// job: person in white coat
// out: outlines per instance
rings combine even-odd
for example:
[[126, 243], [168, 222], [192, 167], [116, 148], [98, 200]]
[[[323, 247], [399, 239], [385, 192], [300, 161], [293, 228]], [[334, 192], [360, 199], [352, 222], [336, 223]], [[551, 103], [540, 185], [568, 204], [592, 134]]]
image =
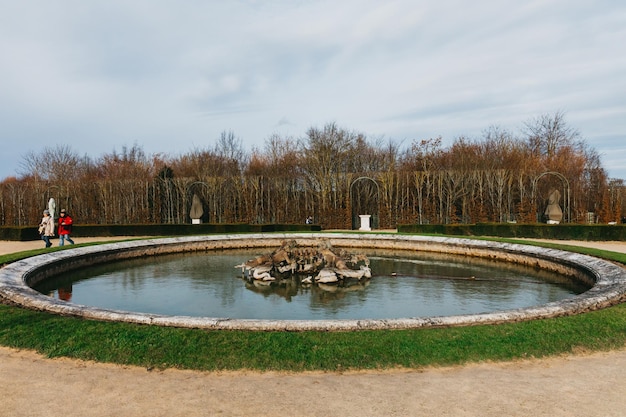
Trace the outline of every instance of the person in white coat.
[[39, 233], [42, 239], [45, 243], [45, 247], [48, 248], [52, 246], [50, 238], [54, 236], [55, 225], [53, 219], [50, 215], [49, 209], [48, 211], [47, 209], [43, 211], [43, 217], [39, 226]]

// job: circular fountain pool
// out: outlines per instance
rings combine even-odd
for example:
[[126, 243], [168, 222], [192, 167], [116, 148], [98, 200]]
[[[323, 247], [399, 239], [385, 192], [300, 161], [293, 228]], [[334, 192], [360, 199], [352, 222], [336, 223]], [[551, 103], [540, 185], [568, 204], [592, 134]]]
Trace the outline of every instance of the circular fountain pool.
[[[333, 330], [423, 327], [495, 323], [574, 314], [605, 307], [621, 301], [625, 293], [625, 272], [623, 268], [599, 259], [573, 253], [528, 246], [462, 239], [384, 234], [346, 234], [342, 233], [290, 234], [286, 233], [187, 237], [125, 242], [71, 249], [30, 258], [10, 265], [0, 270], [0, 297], [22, 306], [89, 318], [174, 326], [228, 329], [289, 330]], [[227, 284], [247, 297], [270, 302], [254, 309], [267, 312], [260, 315], [240, 314], [224, 308], [198, 314], [188, 311], [159, 311], [115, 305], [86, 306], [96, 302], [76, 300], [78, 284], [73, 284], [72, 303], [59, 299], [59, 288], [45, 288], [57, 276], [111, 266], [121, 260], [151, 264], [166, 260], [165, 254], [188, 254], [177, 258], [207, 260], [207, 250], [211, 252], [247, 248], [252, 251], [241, 255], [271, 250], [286, 239], [296, 239], [303, 245], [322, 238], [331, 240], [333, 246], [403, 255], [380, 263], [380, 268], [372, 264], [373, 278], [363, 288], [343, 289], [297, 289], [295, 294], [284, 296], [266, 293], [266, 289], [249, 288], [247, 283], [237, 278], [235, 269], [229, 274]], [[441, 260], [454, 259], [457, 264], [464, 264], [462, 256], [480, 259], [470, 270], [435, 278], [422, 276], [412, 267], [419, 262], [411, 258], [418, 252]], [[483, 279], [496, 287], [508, 280], [506, 289], [499, 289], [503, 304], [488, 305], [493, 296], [470, 302], [472, 293], [489, 292], [479, 288]], [[388, 304], [375, 308], [368, 304], [391, 292], [400, 284], [402, 288], [394, 294], [409, 304], [409, 310], [390, 308], [399, 299], [392, 296]], [[545, 298], [545, 294], [533, 299], [511, 290], [511, 282], [515, 288], [522, 284], [536, 285], [540, 293], [560, 293], [554, 298]], [[437, 292], [447, 295], [437, 304], [460, 305], [458, 310], [419, 309], [417, 305], [431, 299], [437, 300]], [[512, 276], [504, 277], [501, 266], [494, 277], [482, 276], [485, 265], [496, 264], [495, 260], [508, 263]], [[290, 316], [286, 314], [294, 297], [300, 297], [312, 307]], [[40, 286], [56, 294], [57, 299], [37, 292], [30, 286]], [[425, 280], [435, 281], [437, 290], [420, 288]], [[357, 314], [349, 307], [360, 303], [365, 307]], [[536, 269], [542, 279], [524, 273]], [[229, 301], [223, 298], [212, 302], [225, 306]], [[107, 297], [101, 290], [91, 291], [99, 297]], [[287, 289], [278, 287], [278, 293], [289, 294]], [[362, 296], [369, 293], [373, 296], [369, 301]], [[230, 259], [225, 263], [230, 269], [233, 263]], [[326, 312], [316, 316], [315, 309]], [[193, 292], [203, 295], [202, 289]], [[282, 304], [274, 309], [277, 300]], [[591, 289], [581, 293], [584, 287]]]
[[259, 250], [212, 251], [144, 257], [75, 270], [44, 281], [35, 287], [37, 291], [58, 299], [105, 309], [122, 310], [164, 315], [181, 315], [199, 317], [227, 317], [235, 319], [294, 320], [381, 319], [471, 314], [540, 305], [569, 298], [586, 291], [589, 287], [560, 274], [527, 266], [455, 255], [405, 251], [367, 251], [373, 277], [360, 279], [347, 279], [334, 283], [307, 283], [305, 274], [285, 274], [273, 281], [255, 280], [232, 266], [260, 255]]

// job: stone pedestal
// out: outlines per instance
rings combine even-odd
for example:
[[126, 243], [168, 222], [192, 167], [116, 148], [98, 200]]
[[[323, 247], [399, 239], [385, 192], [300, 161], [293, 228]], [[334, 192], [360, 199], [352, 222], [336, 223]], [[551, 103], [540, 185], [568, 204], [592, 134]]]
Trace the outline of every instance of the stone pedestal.
[[201, 219], [192, 219], [192, 224], [201, 224]]
[[371, 215], [359, 215], [360, 219], [360, 226], [359, 230], [362, 231], [371, 231], [370, 222]]

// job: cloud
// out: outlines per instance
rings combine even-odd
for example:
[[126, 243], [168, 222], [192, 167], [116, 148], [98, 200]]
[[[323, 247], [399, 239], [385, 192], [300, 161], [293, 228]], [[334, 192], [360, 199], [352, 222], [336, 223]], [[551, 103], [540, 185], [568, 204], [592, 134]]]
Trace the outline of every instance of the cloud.
[[290, 1], [193, 1], [174, 4], [164, 1], [100, 1], [84, 2], [29, 0], [22, 2], [5, 2], [0, 7], [0, 53], [4, 58], [0, 70], [0, 137], [17, 145], [15, 153], [0, 156], [0, 178], [14, 174], [20, 155], [49, 143], [64, 143], [92, 156], [136, 142], [148, 152], [182, 153], [200, 144], [212, 145], [222, 131], [231, 130], [248, 146], [257, 145], [276, 131], [295, 136], [303, 135], [308, 127], [331, 122], [372, 135], [409, 140], [440, 136], [451, 142], [457, 134], [476, 135], [492, 124], [515, 130], [530, 118], [559, 111], [604, 155], [611, 175], [626, 178], [626, 165], [614, 159], [616, 142], [625, 132], [626, 58], [620, 49], [626, 42], [626, 6], [613, 2], [573, 3], [560, 0], [523, 2], [483, 0], [471, 4], [458, 0], [434, 2], [402, 0]]

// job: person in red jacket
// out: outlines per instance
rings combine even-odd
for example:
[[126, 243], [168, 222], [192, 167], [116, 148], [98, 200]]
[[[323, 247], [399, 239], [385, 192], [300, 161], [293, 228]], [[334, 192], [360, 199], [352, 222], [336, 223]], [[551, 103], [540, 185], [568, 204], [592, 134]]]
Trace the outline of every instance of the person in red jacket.
[[74, 244], [74, 241], [71, 239], [70, 234], [72, 230], [72, 226], [73, 222], [72, 218], [68, 215], [65, 209], [61, 209], [59, 216], [58, 226], [59, 242], [59, 246], [63, 246], [66, 239], [70, 244]]

